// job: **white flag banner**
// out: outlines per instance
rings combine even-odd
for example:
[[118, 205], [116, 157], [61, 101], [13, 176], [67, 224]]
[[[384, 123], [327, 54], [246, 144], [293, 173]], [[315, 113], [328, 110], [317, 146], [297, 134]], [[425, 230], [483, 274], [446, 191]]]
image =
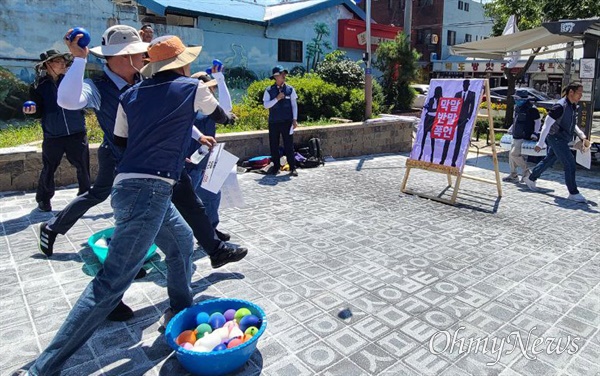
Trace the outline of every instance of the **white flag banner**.
[[[519, 31], [517, 24], [515, 15], [511, 15], [508, 20], [503, 32], [502, 35], [506, 35], [513, 34]], [[520, 51], [516, 51], [511, 53], [507, 55], [507, 67], [512, 68], [516, 66], [519, 60], [521, 55]]]

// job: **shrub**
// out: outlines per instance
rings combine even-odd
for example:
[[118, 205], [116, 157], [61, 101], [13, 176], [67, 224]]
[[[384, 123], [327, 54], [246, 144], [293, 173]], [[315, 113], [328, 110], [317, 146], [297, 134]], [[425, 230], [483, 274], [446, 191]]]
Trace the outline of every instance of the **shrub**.
[[13, 118], [23, 118], [22, 107], [23, 102], [29, 99], [29, 86], [20, 80], [10, 71], [0, 66], [0, 119], [7, 120]]
[[363, 88], [365, 83], [365, 77], [364, 72], [360, 65], [356, 62], [352, 61], [346, 57], [346, 53], [339, 50], [333, 52], [326, 55], [324, 61], [318, 63], [315, 73], [328, 82], [351, 89]]

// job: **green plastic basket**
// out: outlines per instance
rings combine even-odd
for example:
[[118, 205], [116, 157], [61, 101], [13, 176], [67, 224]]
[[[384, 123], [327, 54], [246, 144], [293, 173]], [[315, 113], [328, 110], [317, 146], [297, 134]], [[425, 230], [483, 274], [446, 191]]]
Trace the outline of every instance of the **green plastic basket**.
[[[94, 253], [102, 264], [104, 263], [108, 254], [108, 247], [97, 245], [96, 242], [102, 238], [110, 238], [114, 231], [114, 227], [103, 230], [92, 235], [88, 240], [88, 244], [92, 249]], [[145, 262], [152, 257], [153, 257], [156, 252], [157, 246], [154, 244], [152, 244], [147, 253], [145, 258]]]

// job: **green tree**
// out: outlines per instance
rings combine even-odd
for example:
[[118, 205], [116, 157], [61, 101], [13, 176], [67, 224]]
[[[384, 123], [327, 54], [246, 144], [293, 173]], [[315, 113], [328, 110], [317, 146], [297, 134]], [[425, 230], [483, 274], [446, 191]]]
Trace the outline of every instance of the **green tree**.
[[322, 56], [324, 55], [325, 51], [324, 49], [331, 49], [332, 47], [331, 43], [327, 40], [323, 40], [323, 37], [329, 37], [331, 33], [329, 27], [324, 23], [316, 23], [314, 29], [316, 36], [313, 38], [311, 43], [307, 44], [306, 48], [306, 52], [307, 62], [306, 72], [310, 72], [312, 68], [315, 69]]
[[[540, 26], [543, 22], [556, 21], [563, 19], [589, 18], [600, 15], [600, 2], [596, 0], [495, 0], [484, 5], [486, 15], [494, 20], [493, 32], [495, 36], [501, 35], [508, 19], [511, 15], [515, 15], [518, 27], [521, 31]], [[535, 55], [541, 49], [534, 49], [532, 54], [528, 59], [524, 67], [514, 71], [506, 67], [504, 72], [508, 80], [507, 101], [507, 107], [505, 121], [505, 127], [509, 127], [512, 123], [513, 119], [514, 102], [512, 96], [515, 92], [516, 82], [523, 77], [535, 59]]]
[[416, 77], [418, 69], [418, 61], [420, 54], [412, 48], [405, 33], [399, 33], [393, 41], [384, 41], [378, 47], [376, 53], [377, 57], [373, 65], [383, 73], [381, 80], [385, 97], [386, 103], [396, 109], [401, 110], [410, 109], [416, 92], [409, 87], [410, 82]]

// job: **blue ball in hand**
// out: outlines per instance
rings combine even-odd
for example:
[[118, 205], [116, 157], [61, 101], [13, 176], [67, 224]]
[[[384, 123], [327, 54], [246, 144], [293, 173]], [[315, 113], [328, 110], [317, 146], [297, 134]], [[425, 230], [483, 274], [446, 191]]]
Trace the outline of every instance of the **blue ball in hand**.
[[84, 48], [90, 43], [91, 38], [89, 32], [85, 29], [81, 27], [75, 27], [69, 35], [69, 41], [73, 41], [76, 36], [80, 34], [84, 35], [79, 39], [78, 43], [79, 47]]
[[23, 107], [28, 108], [33, 107], [31, 106], [36, 106], [36, 103], [33, 101], [26, 101], [25, 103], [24, 101]]

